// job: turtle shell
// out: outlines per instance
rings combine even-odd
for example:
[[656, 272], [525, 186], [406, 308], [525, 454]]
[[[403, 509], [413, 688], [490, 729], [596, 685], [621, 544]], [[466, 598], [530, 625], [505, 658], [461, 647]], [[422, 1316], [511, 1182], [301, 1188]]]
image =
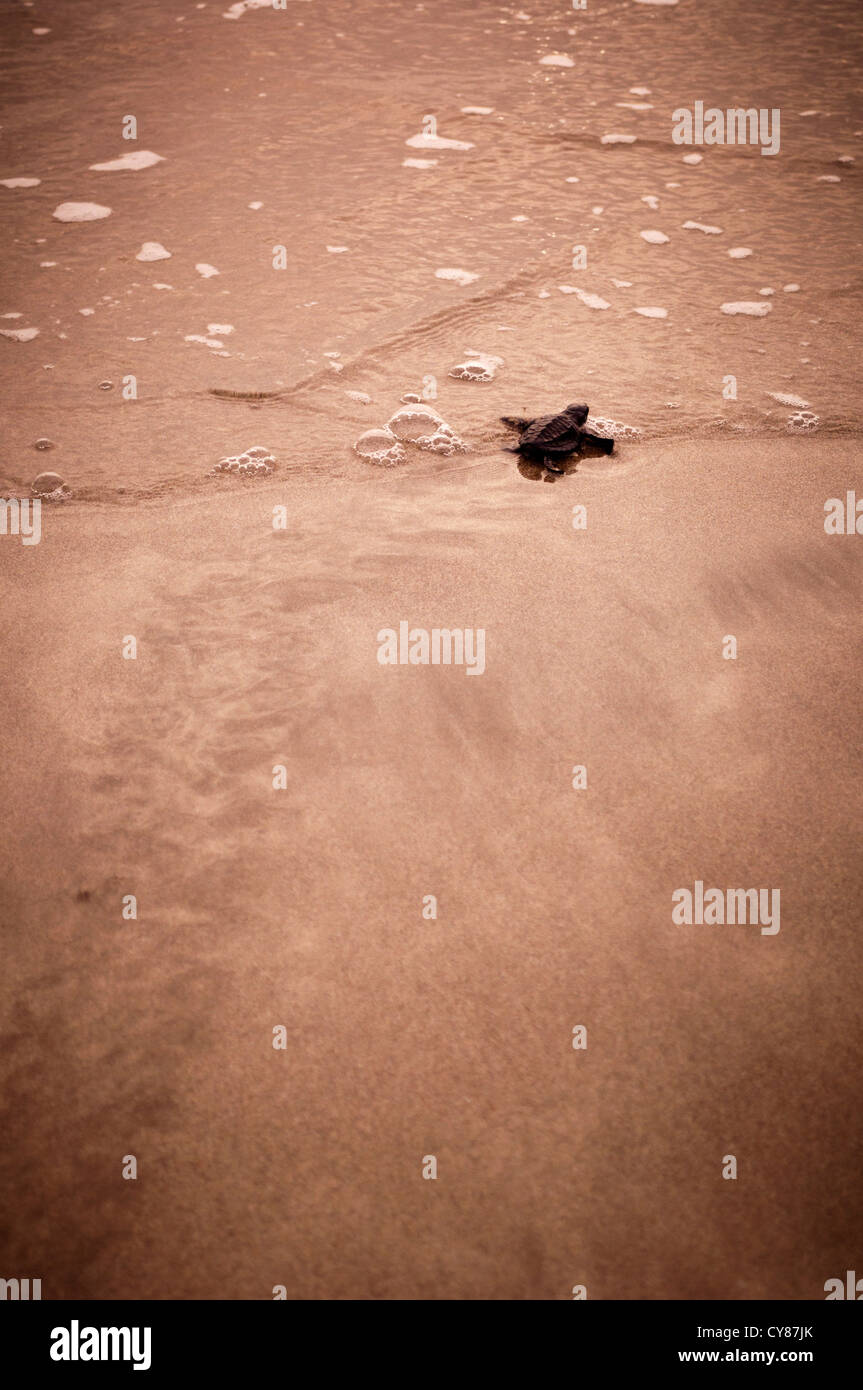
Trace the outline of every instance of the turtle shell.
[[547, 447], [560, 450], [570, 444], [573, 451], [580, 441], [581, 431], [589, 412], [589, 406], [575, 404], [569, 406], [559, 414], [540, 417], [531, 422], [521, 436], [521, 443], [537, 447]]

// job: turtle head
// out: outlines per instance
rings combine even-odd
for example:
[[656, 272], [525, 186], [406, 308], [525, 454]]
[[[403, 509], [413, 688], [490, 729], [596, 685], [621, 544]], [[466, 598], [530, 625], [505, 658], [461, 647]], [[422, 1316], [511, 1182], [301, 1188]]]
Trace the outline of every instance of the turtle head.
[[584, 424], [587, 419], [589, 411], [589, 405], [574, 403], [566, 407], [565, 414], [571, 418], [576, 425], [580, 426]]

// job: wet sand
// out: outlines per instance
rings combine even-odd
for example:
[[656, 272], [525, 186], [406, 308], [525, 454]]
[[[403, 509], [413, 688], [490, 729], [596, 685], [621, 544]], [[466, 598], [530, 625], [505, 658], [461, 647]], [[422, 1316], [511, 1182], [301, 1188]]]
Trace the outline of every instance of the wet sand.
[[[290, 1298], [565, 1299], [582, 1283], [590, 1298], [823, 1298], [824, 1281], [859, 1266], [861, 1141], [856, 1102], [859, 1049], [860, 538], [824, 535], [823, 501], [862, 486], [859, 448], [852, 440], [751, 440], [628, 446], [558, 482], [527, 482], [511, 458], [449, 460], [460, 469], [425, 477], [376, 473], [374, 485], [277, 478], [224, 495], [122, 506], [44, 508], [41, 545], [4, 541], [7, 593], [0, 617], [6, 676], [4, 933], [0, 1246], [4, 1272], [43, 1278], [43, 1298], [269, 1298], [280, 1283]], [[674, 926], [671, 893], [694, 883], [781, 888], [782, 930], [768, 937], [755, 926]], [[419, 627], [484, 627], [487, 669], [380, 666], [375, 635], [404, 619]], [[273, 531], [272, 506], [287, 505], [288, 529]], [[121, 919], [125, 894], [137, 896], [138, 921]], [[138, 1181], [121, 1178], [124, 1155], [137, 1156]], [[571, 789], [573, 765], [588, 767], [587, 789]], [[438, 896], [438, 920], [422, 919], [425, 894]], [[586, 532], [571, 528], [576, 503], [588, 506]], [[437, 1180], [422, 1179], [423, 1156], [437, 1156]], [[722, 659], [725, 635], [737, 636], [738, 660]], [[272, 789], [273, 765], [287, 768], [287, 789]], [[587, 1050], [570, 1046], [577, 1024], [587, 1026]], [[273, 1026], [287, 1028], [287, 1049], [272, 1049]], [[738, 1161], [737, 1181], [720, 1176], [727, 1154]], [[120, 655], [127, 635], [137, 637], [137, 660]]]

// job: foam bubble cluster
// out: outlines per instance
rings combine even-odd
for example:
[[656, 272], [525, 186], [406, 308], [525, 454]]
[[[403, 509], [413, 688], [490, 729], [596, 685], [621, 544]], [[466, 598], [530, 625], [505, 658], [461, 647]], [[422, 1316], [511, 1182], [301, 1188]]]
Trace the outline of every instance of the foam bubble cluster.
[[464, 361], [457, 364], [450, 369], [448, 375], [453, 378], [478, 381], [490, 381], [494, 378], [497, 368], [503, 364], [503, 359], [497, 356], [466, 349]]
[[448, 454], [463, 450], [467, 447], [442, 417], [429, 405], [424, 403], [417, 405], [407, 405], [396, 411], [387, 423], [387, 427], [399, 441], [410, 443], [420, 448], [439, 453]]
[[369, 461], [387, 466], [403, 463], [407, 457], [405, 445], [449, 456], [466, 450], [466, 445], [442, 417], [427, 403], [419, 401], [402, 407], [393, 414], [384, 426], [366, 431], [359, 437], [354, 446], [356, 452]]
[[404, 462], [406, 458], [405, 449], [389, 428], [381, 427], [365, 431], [357, 440], [354, 446], [356, 452], [362, 457], [378, 465], [393, 466]]
[[435, 276], [440, 279], [451, 281], [460, 285], [465, 286], [473, 282], [479, 278], [477, 273], [458, 268], [440, 268], [435, 270]]
[[246, 11], [265, 8], [273, 8], [272, 0], [237, 0], [237, 3], [232, 4], [228, 10], [222, 13], [222, 17], [229, 20], [238, 20]]
[[606, 417], [596, 416], [591, 416], [590, 427], [595, 431], [608, 437], [616, 439], [626, 438], [635, 439], [640, 437], [642, 431], [637, 427], [618, 422]]
[[147, 150], [129, 152], [115, 159], [106, 162], [93, 164], [89, 168], [95, 171], [108, 171], [131, 170], [135, 171], [151, 167], [159, 162], [163, 162], [164, 157]]
[[421, 132], [406, 139], [405, 144], [410, 147], [420, 149], [443, 150], [447, 149], [464, 151], [474, 148], [473, 143], [444, 137], [427, 132]]
[[564, 293], [574, 293], [581, 302], [587, 307], [596, 310], [606, 310], [611, 307], [608, 301], [604, 300], [601, 296], [577, 287], [565, 286], [557, 287]]
[[106, 206], [88, 202], [74, 202], [70, 201], [59, 204], [52, 214], [54, 219], [64, 222], [81, 222], [99, 220], [111, 215], [112, 209]]
[[789, 417], [786, 426], [787, 431], [793, 433], [808, 433], [816, 431], [820, 424], [820, 418], [810, 410], [799, 410]]
[[721, 304], [721, 313], [728, 315], [740, 315], [758, 317], [765, 317], [772, 307], [769, 303], [761, 301], [736, 301]]
[[212, 469], [212, 473], [228, 473], [246, 476], [257, 476], [272, 473], [276, 465], [274, 456], [266, 449], [261, 446], [254, 446], [241, 454], [223, 458]]
[[46, 471], [38, 475], [31, 484], [31, 493], [42, 500], [50, 502], [63, 502], [70, 499], [73, 495], [72, 490], [57, 473]]
[[160, 242], [154, 241], [149, 241], [143, 243], [135, 258], [141, 262], [151, 262], [171, 258], [171, 254]]

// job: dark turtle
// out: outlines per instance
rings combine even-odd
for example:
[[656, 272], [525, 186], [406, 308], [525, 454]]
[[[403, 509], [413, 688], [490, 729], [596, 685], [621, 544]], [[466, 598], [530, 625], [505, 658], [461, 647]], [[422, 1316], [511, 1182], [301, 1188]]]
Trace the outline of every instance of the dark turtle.
[[570, 404], [561, 413], [532, 419], [502, 417], [502, 423], [519, 432], [520, 440], [511, 451], [556, 473], [563, 473], [564, 469], [559, 465], [567, 456], [580, 451], [585, 444], [593, 445], [605, 453], [612, 453], [615, 440], [596, 435], [583, 428], [590, 409], [586, 404]]

